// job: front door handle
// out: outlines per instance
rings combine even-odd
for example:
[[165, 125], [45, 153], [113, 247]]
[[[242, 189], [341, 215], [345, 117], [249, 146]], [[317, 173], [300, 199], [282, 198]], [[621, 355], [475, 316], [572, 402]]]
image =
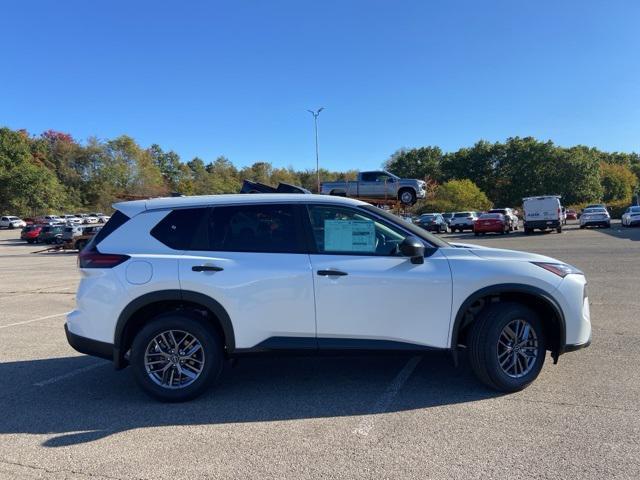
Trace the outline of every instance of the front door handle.
[[349, 274], [347, 273], [342, 271], [336, 270], [318, 270], [316, 275], [323, 276], [345, 276]]
[[192, 271], [197, 272], [201, 272], [210, 271], [217, 272], [225, 270], [221, 267], [210, 265], [197, 265], [192, 267]]

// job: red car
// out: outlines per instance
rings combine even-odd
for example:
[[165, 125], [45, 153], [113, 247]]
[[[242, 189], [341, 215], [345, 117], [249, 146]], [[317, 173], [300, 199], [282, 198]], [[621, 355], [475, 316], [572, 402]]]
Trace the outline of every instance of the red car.
[[578, 218], [577, 212], [576, 211], [572, 209], [568, 209], [567, 211], [566, 209], [566, 219], [569, 220], [577, 220]]
[[492, 232], [503, 234], [509, 233], [510, 229], [508, 221], [504, 215], [499, 213], [485, 213], [487, 214], [482, 214], [474, 224], [474, 234], [477, 236], [481, 234]]
[[36, 243], [39, 235], [41, 232], [42, 226], [38, 225], [29, 225], [24, 227], [21, 233], [21, 239], [27, 241], [27, 243]]

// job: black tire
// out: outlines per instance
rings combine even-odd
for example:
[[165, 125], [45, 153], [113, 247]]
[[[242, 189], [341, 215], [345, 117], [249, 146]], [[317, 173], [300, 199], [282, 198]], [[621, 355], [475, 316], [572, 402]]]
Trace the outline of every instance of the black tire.
[[[544, 363], [546, 351], [544, 333], [541, 321], [537, 314], [527, 307], [518, 303], [506, 302], [492, 305], [483, 310], [471, 327], [468, 337], [468, 348], [471, 367], [475, 374], [482, 383], [489, 387], [502, 392], [515, 392], [525, 388], [536, 379], [540, 372]], [[498, 357], [498, 341], [503, 330], [507, 325], [516, 320], [523, 320], [529, 324], [537, 339], [536, 357], [527, 373], [516, 379], [504, 371], [500, 364]]]
[[527, 227], [524, 227], [524, 234], [526, 235], [530, 235], [532, 233], [532, 229]]
[[[222, 341], [211, 326], [207, 324], [205, 320], [196, 315], [189, 312], [172, 312], [159, 315], [141, 329], [135, 337], [131, 349], [130, 362], [136, 382], [149, 395], [159, 400], [167, 402], [180, 402], [192, 399], [200, 395], [218, 379], [223, 369], [224, 359]], [[184, 387], [171, 389], [160, 385], [155, 382], [147, 371], [144, 360], [147, 347], [157, 335], [170, 330], [186, 332], [196, 338], [202, 346], [204, 365], [200, 373], [192, 383]]]
[[479, 236], [479, 232], [474, 232], [474, 234], [475, 236]]
[[79, 251], [80, 251], [86, 246], [87, 242], [84, 240], [79, 240], [75, 242], [75, 248]]
[[607, 224], [606, 224], [605, 228], [611, 228], [611, 224], [609, 223]]
[[412, 205], [416, 203], [417, 197], [416, 193], [413, 189], [409, 188], [403, 188], [398, 193], [398, 200], [402, 203], [406, 205]]
[[584, 225], [579, 225], [581, 226], [578, 228], [583, 229], [586, 227]]
[[558, 233], [562, 233], [562, 226], [560, 225], [556, 228], [556, 232]]
[[15, 226], [11, 224], [9, 224], [8, 229], [12, 230], [15, 229]]

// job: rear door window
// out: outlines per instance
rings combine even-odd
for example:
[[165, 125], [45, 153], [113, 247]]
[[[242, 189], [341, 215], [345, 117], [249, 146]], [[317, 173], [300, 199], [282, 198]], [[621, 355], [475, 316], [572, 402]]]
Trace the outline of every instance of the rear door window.
[[303, 232], [299, 225], [298, 217], [295, 205], [264, 204], [266, 205], [244, 205], [213, 207], [207, 225], [206, 232], [208, 239], [208, 249], [214, 251], [253, 252], [278, 253], [306, 253], [306, 248]]

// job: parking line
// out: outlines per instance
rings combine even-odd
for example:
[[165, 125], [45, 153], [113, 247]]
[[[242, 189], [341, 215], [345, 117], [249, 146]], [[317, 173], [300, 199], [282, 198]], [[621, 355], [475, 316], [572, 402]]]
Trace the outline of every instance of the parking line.
[[84, 367], [79, 368], [62, 375], [58, 376], [39, 382], [32, 384], [35, 386], [41, 387], [69, 378], [93, 369], [100, 366], [108, 365], [111, 362], [103, 361], [99, 361], [101, 362], [94, 363]]
[[367, 437], [375, 424], [375, 415], [383, 413], [386, 411], [397, 394], [406, 382], [422, 358], [421, 356], [414, 356], [409, 360], [392, 381], [373, 407], [366, 417], [353, 432], [354, 434]]
[[21, 325], [30, 323], [44, 320], [63, 316], [64, 316], [71, 312], [65, 312], [63, 313], [55, 314], [24, 321], [5, 325], [0, 325], [0, 329], [8, 328], [9, 327]]

